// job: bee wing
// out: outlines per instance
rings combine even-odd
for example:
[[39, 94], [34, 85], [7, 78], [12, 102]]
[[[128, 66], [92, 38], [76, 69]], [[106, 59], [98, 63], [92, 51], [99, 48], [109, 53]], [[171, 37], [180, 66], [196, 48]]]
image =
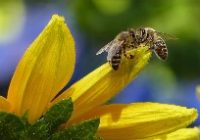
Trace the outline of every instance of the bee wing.
[[96, 54], [97, 55], [98, 55], [106, 51], [107, 53], [108, 51], [112, 45], [112, 42], [114, 41], [112, 41], [110, 42], [99, 50]]
[[121, 46], [124, 41], [114, 40], [111, 45], [109, 50], [108, 51], [107, 60], [110, 61], [111, 61], [111, 60], [113, 57], [114, 56], [120, 51], [121, 47]]
[[157, 32], [156, 30], [157, 35], [161, 37], [165, 40], [176, 40], [179, 39], [175, 36], [167, 33], [161, 32]]

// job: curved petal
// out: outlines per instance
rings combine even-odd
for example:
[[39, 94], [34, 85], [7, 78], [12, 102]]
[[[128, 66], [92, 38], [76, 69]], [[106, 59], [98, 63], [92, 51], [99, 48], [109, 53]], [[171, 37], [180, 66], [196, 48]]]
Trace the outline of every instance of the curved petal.
[[200, 138], [200, 132], [199, 128], [195, 127], [196, 128], [183, 128], [170, 133], [157, 136], [143, 139], [138, 139], [141, 140], [199, 140]]
[[94, 70], [94, 71], [90, 73], [80, 80], [73, 85], [56, 99], [53, 103], [57, 102], [69, 96], [71, 96], [74, 102], [74, 111], [71, 119], [77, 118], [86, 112], [93, 108], [106, 102], [114, 96], [120, 91], [129, 83], [134, 79], [147, 63], [150, 58], [151, 54], [152, 53], [148, 51], [148, 47], [142, 47], [142, 46], [137, 49], [133, 50], [134, 58], [131, 60], [123, 59], [119, 69], [116, 71], [112, 70], [111, 66], [107, 63]]
[[[133, 104], [120, 104], [106, 105], [95, 109], [86, 114], [76, 121], [77, 122], [95, 117], [100, 117], [100, 124], [98, 132], [104, 139], [113, 140], [121, 140], [123, 135], [123, 139], [126, 140], [137, 139], [144, 138], [161, 134], [168, 133], [187, 126], [191, 123], [198, 117], [197, 110], [193, 109], [186, 109], [188, 108], [173, 105], [154, 103], [135, 103]], [[74, 123], [76, 122], [71, 122]]]
[[0, 97], [0, 111], [4, 111], [9, 112], [10, 110], [10, 103], [6, 100], [7, 99], [1, 96]]
[[25, 114], [23, 113], [28, 112], [29, 117], [29, 121], [32, 122], [41, 116], [47, 105], [64, 86], [70, 79], [73, 73], [75, 64], [75, 46], [73, 38], [67, 26], [64, 22], [64, 18], [57, 15], [54, 15], [46, 27], [26, 51], [24, 55], [20, 61], [17, 67], [11, 82], [8, 94], [8, 99], [12, 106], [14, 112], [20, 115]]

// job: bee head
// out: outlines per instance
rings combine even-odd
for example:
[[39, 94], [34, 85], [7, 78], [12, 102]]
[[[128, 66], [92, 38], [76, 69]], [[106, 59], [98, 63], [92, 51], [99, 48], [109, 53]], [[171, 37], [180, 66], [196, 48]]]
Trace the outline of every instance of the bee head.
[[147, 33], [145, 29], [146, 28], [138, 28], [137, 30], [136, 28], [135, 34], [135, 38], [137, 42], [142, 43], [143, 43], [147, 35]]

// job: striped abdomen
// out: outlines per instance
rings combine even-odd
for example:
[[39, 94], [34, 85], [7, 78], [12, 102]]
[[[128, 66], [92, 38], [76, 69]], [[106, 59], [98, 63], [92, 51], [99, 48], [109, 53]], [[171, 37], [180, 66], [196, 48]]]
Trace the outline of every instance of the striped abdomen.
[[154, 43], [153, 48], [154, 46], [154, 51], [158, 57], [162, 60], [166, 60], [168, 56], [168, 51], [165, 41], [162, 39], [160, 38]]
[[117, 52], [112, 58], [110, 62], [111, 65], [114, 70], [118, 70], [119, 66], [121, 62], [121, 52], [122, 54], [121, 50]]

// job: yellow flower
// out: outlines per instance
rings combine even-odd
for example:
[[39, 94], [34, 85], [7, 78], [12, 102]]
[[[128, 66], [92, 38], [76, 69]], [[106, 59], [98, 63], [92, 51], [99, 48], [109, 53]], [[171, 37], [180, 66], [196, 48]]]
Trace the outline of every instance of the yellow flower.
[[83, 120], [96, 117], [100, 117], [100, 125], [97, 133], [106, 140], [123, 140], [144, 139], [149, 140], [153, 139], [158, 140], [163, 139], [168, 140], [186, 138], [193, 140], [196, 140], [199, 134], [199, 130], [195, 128], [188, 129], [184, 128], [194, 121], [197, 117], [197, 110], [173, 105], [154, 103], [115, 104], [109, 105], [104, 105], [108, 100], [114, 96], [136, 77], [146, 64], [151, 56], [151, 52], [145, 46], [133, 51], [134, 59], [130, 61], [124, 59], [119, 70], [115, 71], [114, 72], [107, 62], [78, 81], [62, 93], [62, 94], [55, 98], [58, 93], [68, 82], [70, 80], [74, 70], [75, 64], [75, 44], [70, 31], [64, 21], [64, 18], [57, 15], [54, 15], [49, 23], [46, 27], [26, 51], [19, 63], [17, 67], [9, 87], [8, 98], [0, 97], [0, 111], [12, 112], [21, 117], [24, 113], [28, 113], [28, 119], [30, 123], [36, 122], [49, 107], [65, 98], [71, 97], [74, 104], [74, 110], [69, 122], [65, 126], [67, 127]]

